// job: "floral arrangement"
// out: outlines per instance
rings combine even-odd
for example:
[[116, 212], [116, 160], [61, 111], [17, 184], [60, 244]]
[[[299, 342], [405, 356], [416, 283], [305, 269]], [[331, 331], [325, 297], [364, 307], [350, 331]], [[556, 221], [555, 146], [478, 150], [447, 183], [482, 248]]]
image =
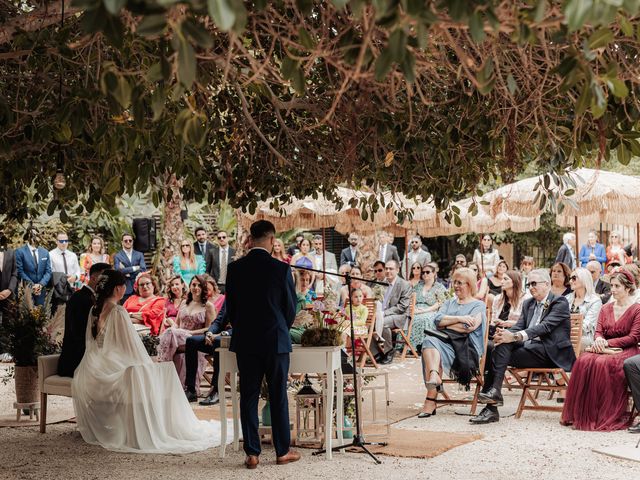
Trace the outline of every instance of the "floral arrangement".
[[312, 322], [308, 325], [301, 337], [301, 342], [302, 346], [338, 346], [342, 344], [343, 340], [343, 333], [348, 324], [348, 320], [345, 315], [344, 310], [333, 307], [330, 299], [327, 303], [317, 300], [312, 304], [311, 313]]

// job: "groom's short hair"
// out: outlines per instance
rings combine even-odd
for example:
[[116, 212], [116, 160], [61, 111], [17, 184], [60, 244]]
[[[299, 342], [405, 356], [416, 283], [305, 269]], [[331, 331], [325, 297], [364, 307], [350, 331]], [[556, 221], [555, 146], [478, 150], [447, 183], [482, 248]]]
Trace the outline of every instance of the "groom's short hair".
[[258, 240], [262, 239], [271, 235], [275, 235], [276, 232], [275, 227], [272, 223], [266, 220], [260, 220], [253, 223], [250, 228], [250, 232], [251, 236], [254, 240]]

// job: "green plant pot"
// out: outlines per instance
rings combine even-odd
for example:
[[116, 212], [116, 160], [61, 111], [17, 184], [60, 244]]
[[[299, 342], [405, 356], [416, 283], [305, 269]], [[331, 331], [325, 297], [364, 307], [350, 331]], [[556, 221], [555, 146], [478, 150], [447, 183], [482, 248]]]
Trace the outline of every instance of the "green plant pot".
[[263, 407], [261, 411], [261, 415], [262, 425], [265, 426], [271, 426], [271, 419], [270, 404], [268, 400]]
[[345, 439], [352, 439], [354, 435], [353, 434], [353, 424], [349, 418], [349, 417], [345, 416], [344, 419], [343, 423], [343, 427], [345, 428], [342, 433], [342, 438]]

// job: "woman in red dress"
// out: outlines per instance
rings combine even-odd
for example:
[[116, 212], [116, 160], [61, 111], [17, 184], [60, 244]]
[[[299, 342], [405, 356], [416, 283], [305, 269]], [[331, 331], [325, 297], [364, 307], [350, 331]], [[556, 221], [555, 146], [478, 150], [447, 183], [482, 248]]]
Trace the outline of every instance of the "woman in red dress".
[[577, 430], [600, 431], [624, 430], [629, 424], [627, 384], [623, 369], [623, 362], [628, 358], [637, 354], [640, 340], [640, 305], [634, 303], [633, 298], [636, 287], [633, 276], [624, 270], [611, 275], [611, 290], [614, 302], [605, 305], [599, 314], [594, 344], [576, 360], [572, 370], [561, 421], [562, 425], [573, 425]]
[[155, 336], [159, 335], [163, 322], [165, 314], [165, 298], [156, 294], [159, 290], [157, 280], [147, 272], [145, 272], [137, 276], [134, 286], [134, 294], [129, 297], [123, 306], [130, 315], [132, 322], [138, 324], [142, 324], [150, 327], [150, 334]]

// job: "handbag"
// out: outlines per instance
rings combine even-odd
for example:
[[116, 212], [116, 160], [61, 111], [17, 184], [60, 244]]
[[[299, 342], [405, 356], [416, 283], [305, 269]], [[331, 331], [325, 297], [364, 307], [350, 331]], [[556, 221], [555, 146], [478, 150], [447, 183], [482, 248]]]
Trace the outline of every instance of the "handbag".
[[424, 333], [425, 335], [434, 337], [446, 343], [451, 343], [451, 340], [449, 336], [446, 332], [440, 330], [432, 329], [424, 329]]

